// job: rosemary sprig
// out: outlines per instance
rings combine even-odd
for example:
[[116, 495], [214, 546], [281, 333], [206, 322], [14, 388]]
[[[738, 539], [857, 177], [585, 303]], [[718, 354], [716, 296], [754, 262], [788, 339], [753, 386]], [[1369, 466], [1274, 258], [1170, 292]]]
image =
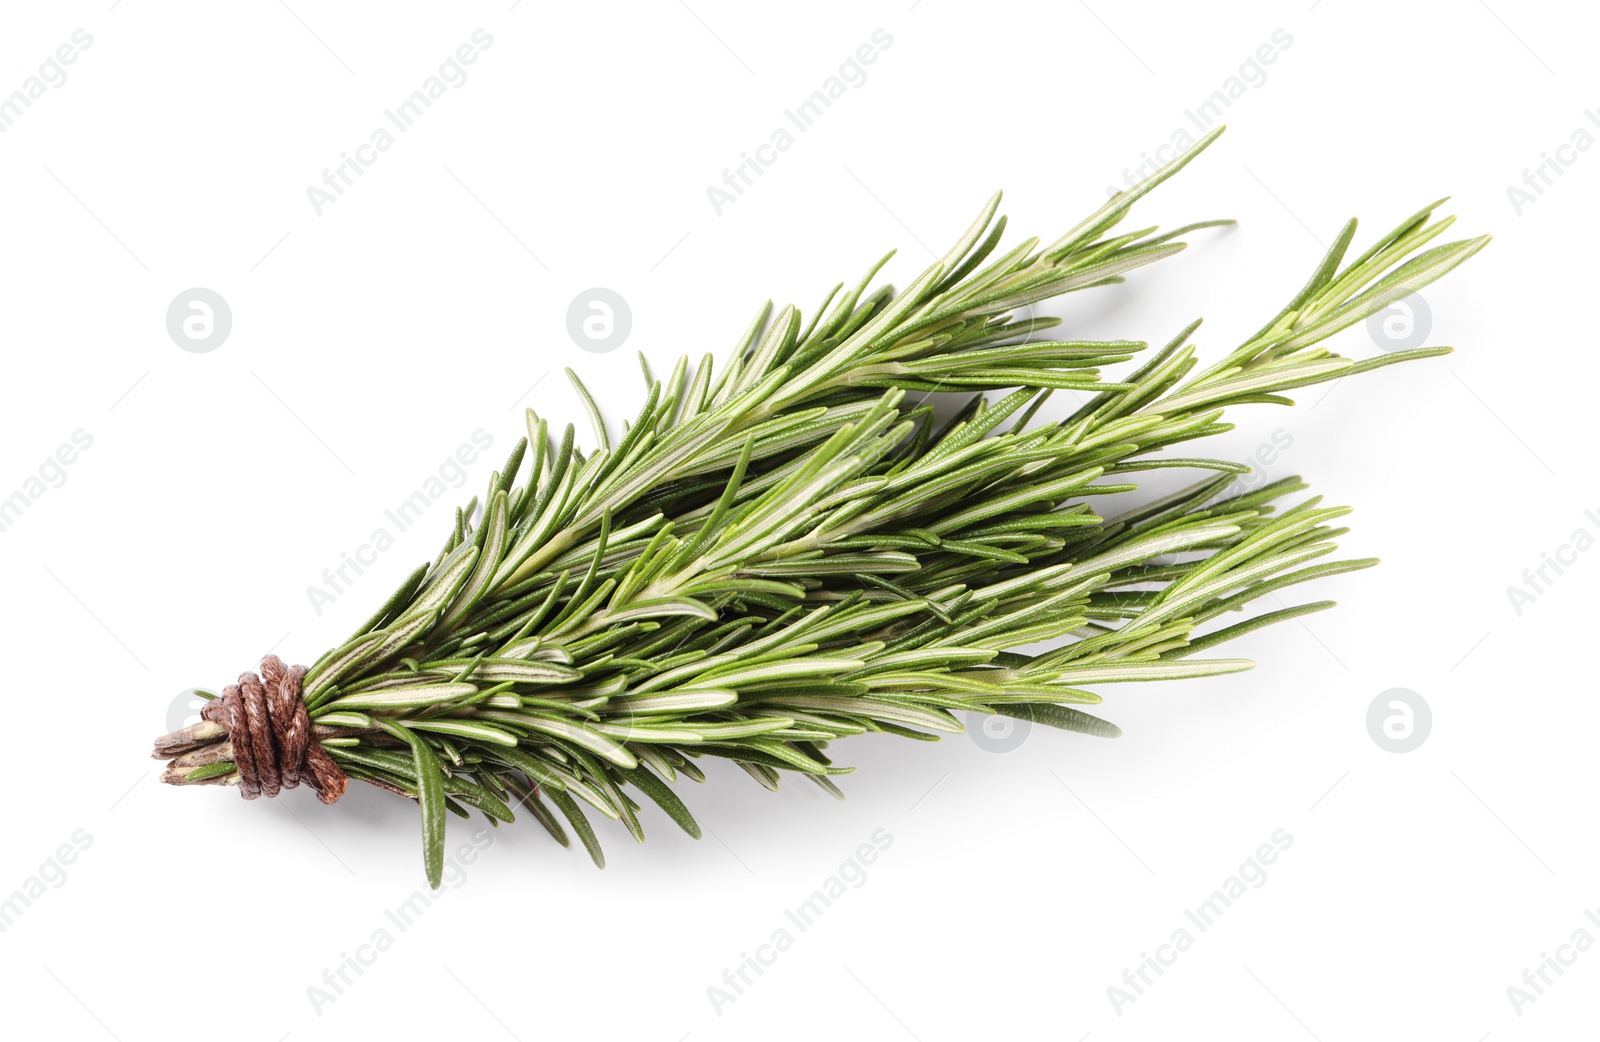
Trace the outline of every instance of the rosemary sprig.
[[[1198, 147], [1043, 248], [1033, 239], [995, 257], [1005, 224], [996, 195], [954, 247], [901, 291], [869, 288], [887, 257], [851, 288], [835, 287], [807, 326], [797, 309], [762, 307], [725, 368], [681, 359], [664, 380], [644, 365], [647, 402], [614, 442], [588, 390], [576, 384], [594, 422], [597, 450], [587, 454], [529, 410], [527, 436], [458, 521], [437, 560], [412, 575], [367, 624], [311, 667], [301, 690], [321, 744], [347, 774], [419, 801], [429, 881], [439, 885], [446, 811], [510, 822], [521, 805], [565, 846], [567, 821], [598, 865], [604, 858], [581, 803], [641, 837], [640, 794], [695, 836], [699, 829], [668, 783], [703, 778], [696, 759], [730, 758], [768, 788], [791, 770], [838, 796], [828, 742], [872, 730], [925, 739], [963, 729], [956, 712], [1001, 713], [1089, 734], [1116, 735], [1115, 726], [1076, 707], [1099, 703], [1099, 684], [1215, 675], [1250, 667], [1245, 659], [1191, 657], [1258, 627], [1331, 606], [1318, 601], [1215, 628], [1212, 621], [1268, 593], [1374, 561], [1329, 561], [1345, 509], [1283, 499], [1304, 488], [1296, 479], [1230, 496], [1237, 463], [1166, 455], [1173, 446], [1231, 428], [1220, 419], [1230, 405], [1291, 403], [1284, 392], [1447, 350], [1439, 347], [1353, 362], [1318, 345], [1446, 273], [1485, 245], [1486, 238], [1429, 246], [1452, 222], [1425, 207], [1346, 263], [1356, 224], [1349, 222], [1301, 292], [1253, 337], [1209, 367], [1200, 368], [1191, 326], [1153, 353], [1145, 343], [1031, 339], [1056, 320], [1014, 318], [1022, 305], [1111, 281], [1182, 248], [1178, 232], [1116, 231], [1132, 204], [1198, 153]], [[1214, 473], [1189, 489], [1106, 520], [1090, 508], [1094, 497], [1137, 488], [1126, 476], [1175, 465]], [[219, 784], [235, 779], [225, 729], [185, 734], [166, 781]], [[1036, 424], [1039, 406], [1061, 387], [1091, 396], [1062, 422]], [[943, 427], [920, 396], [953, 389], [979, 392]], [[1138, 359], [1143, 363], [1117, 381], [1101, 369]], [[1009, 649], [1042, 641], [1060, 646], [1031, 657]]]

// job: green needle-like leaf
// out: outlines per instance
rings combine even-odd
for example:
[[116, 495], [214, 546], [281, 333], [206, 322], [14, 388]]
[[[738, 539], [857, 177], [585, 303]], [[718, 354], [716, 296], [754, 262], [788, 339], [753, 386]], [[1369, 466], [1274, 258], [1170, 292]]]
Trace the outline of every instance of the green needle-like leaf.
[[382, 730], [406, 743], [413, 753], [422, 828], [425, 869], [430, 885], [437, 889], [442, 879], [445, 832], [445, 798], [443, 781], [438, 761], [426, 742], [405, 727], [383, 719], [379, 724]]

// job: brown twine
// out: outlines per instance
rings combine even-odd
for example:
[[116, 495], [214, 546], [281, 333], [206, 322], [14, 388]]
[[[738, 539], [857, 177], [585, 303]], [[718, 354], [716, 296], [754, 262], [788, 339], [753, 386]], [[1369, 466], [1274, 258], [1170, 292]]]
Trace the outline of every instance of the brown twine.
[[244, 798], [276, 797], [282, 789], [294, 788], [303, 781], [314, 789], [323, 803], [332, 804], [344, 794], [349, 778], [313, 737], [311, 724], [300, 690], [306, 666], [286, 666], [276, 655], [269, 655], [261, 662], [260, 675], [248, 672], [241, 675], [237, 684], [224, 687], [221, 697], [206, 704], [201, 717], [227, 728]]

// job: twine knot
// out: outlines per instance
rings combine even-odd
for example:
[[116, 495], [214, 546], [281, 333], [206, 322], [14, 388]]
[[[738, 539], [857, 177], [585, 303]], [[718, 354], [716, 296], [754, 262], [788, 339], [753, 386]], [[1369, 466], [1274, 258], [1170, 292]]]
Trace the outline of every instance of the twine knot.
[[260, 673], [242, 673], [237, 684], [225, 687], [220, 697], [206, 704], [201, 718], [223, 726], [228, 732], [244, 798], [273, 797], [304, 782], [311, 786], [325, 805], [337, 801], [348, 787], [348, 777], [314, 738], [308, 712], [300, 692], [306, 666], [286, 666], [276, 655], [269, 655], [261, 662]]

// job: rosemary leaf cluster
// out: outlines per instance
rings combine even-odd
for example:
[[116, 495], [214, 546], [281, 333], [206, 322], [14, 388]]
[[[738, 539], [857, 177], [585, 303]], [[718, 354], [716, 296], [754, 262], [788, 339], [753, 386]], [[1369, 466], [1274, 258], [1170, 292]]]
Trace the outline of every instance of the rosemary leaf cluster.
[[[309, 668], [302, 693], [322, 746], [348, 775], [419, 800], [429, 881], [439, 885], [446, 813], [510, 822], [520, 806], [565, 846], [570, 827], [598, 865], [604, 862], [589, 813], [616, 820], [642, 840], [638, 809], [648, 799], [696, 837], [700, 830], [670, 783], [703, 779], [703, 757], [729, 758], [769, 789], [790, 771], [839, 796], [830, 742], [869, 731], [927, 740], [964, 730], [958, 713], [998, 713], [1097, 736], [1118, 729], [1088, 711], [1105, 683], [1218, 675], [1250, 667], [1248, 660], [1198, 655], [1254, 628], [1330, 606], [1320, 601], [1215, 623], [1267, 593], [1375, 562], [1330, 560], [1345, 508], [1324, 506], [1295, 479], [1230, 494], [1245, 465], [1168, 451], [1231, 427], [1222, 418], [1230, 405], [1292, 404], [1286, 392], [1449, 349], [1406, 351], [1355, 362], [1317, 345], [1447, 273], [1486, 244], [1486, 238], [1432, 244], [1453, 222], [1422, 208], [1350, 261], [1351, 220], [1296, 297], [1246, 342], [1206, 367], [1190, 341], [1198, 322], [1163, 345], [1040, 338], [1058, 320], [1014, 317], [1026, 304], [1110, 282], [1184, 248], [1177, 232], [1118, 230], [1131, 205], [1201, 151], [1196, 148], [1046, 246], [1031, 238], [1002, 253], [998, 194], [951, 250], [901, 291], [872, 284], [887, 257], [852, 286], [838, 285], [808, 321], [793, 307], [760, 310], [726, 365], [683, 359], [663, 378], [643, 364], [646, 403], [616, 436], [579, 382], [598, 444], [588, 452], [529, 410], [527, 436], [456, 522], [437, 559], [415, 571], [365, 625]], [[1191, 488], [1110, 518], [1095, 510], [1095, 497], [1137, 489], [1134, 474], [1172, 466], [1203, 473]], [[232, 768], [225, 750], [174, 764], [167, 781], [228, 783]], [[1040, 423], [1037, 412], [1055, 388], [1078, 392], [1083, 403], [1060, 423]], [[934, 391], [973, 393], [955, 418], [940, 425], [926, 399]], [[1036, 655], [1013, 650], [1042, 641], [1055, 648]]]

